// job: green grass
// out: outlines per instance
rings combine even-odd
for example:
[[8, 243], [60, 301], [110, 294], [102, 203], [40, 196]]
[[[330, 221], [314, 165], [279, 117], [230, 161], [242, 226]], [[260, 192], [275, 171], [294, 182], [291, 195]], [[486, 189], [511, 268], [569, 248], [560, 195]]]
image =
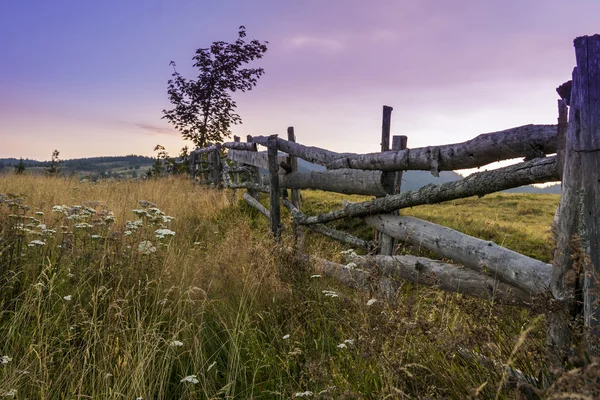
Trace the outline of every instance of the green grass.
[[[355, 292], [323, 278], [312, 278], [312, 266], [297, 260], [289, 250], [293, 241], [288, 230], [278, 245], [269, 236], [267, 220], [229, 192], [204, 189], [181, 179], [117, 182], [81, 183], [74, 179], [8, 175], [0, 181], [0, 193], [5, 194], [0, 205], [0, 338], [0, 354], [6, 362], [0, 365], [0, 395], [16, 394], [15, 398], [207, 399], [240, 398], [288, 399], [307, 391], [320, 399], [410, 398], [521, 398], [514, 386], [504, 385], [501, 372], [458, 354], [466, 348], [504, 363], [509, 362], [531, 377], [548, 376], [543, 357], [545, 332], [544, 319], [530, 312], [406, 283], [402, 284], [393, 303], [380, 300], [370, 307], [366, 303], [378, 293]], [[414, 215], [470, 232], [488, 232], [489, 239], [541, 259], [549, 247], [544, 240], [557, 202], [557, 197], [499, 195], [407, 210]], [[338, 196], [315, 192], [304, 192], [304, 208], [309, 214], [337, 207]], [[315, 254], [337, 258], [343, 247], [319, 236], [310, 235], [308, 247]], [[150, 216], [133, 214], [132, 210], [141, 208], [139, 199], [151, 202], [175, 220], [166, 223], [157, 211], [146, 208]], [[52, 212], [53, 205], [93, 207], [95, 215], [69, 208], [65, 212]], [[340, 222], [363, 235], [373, 235], [356, 221]], [[154, 232], [162, 226], [177, 233], [158, 239]], [[126, 224], [140, 218], [144, 221], [135, 231]], [[323, 290], [334, 290], [340, 297], [325, 297]]]

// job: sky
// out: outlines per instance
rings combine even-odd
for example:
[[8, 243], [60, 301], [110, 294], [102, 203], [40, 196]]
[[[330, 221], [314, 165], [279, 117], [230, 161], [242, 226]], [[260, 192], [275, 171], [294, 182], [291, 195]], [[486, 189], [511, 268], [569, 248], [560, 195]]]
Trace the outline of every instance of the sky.
[[170, 107], [166, 90], [173, 60], [184, 77], [195, 77], [191, 59], [197, 48], [209, 47], [213, 41], [235, 41], [240, 24], [246, 26], [248, 38], [269, 42], [266, 56], [252, 65], [266, 69], [255, 90], [234, 95], [243, 124], [231, 129], [238, 136], [278, 134], [285, 138], [287, 126], [294, 126], [298, 142], [341, 152], [378, 152], [380, 147], [382, 105], [392, 106], [392, 135], [407, 135], [409, 148], [460, 142], [480, 134], [527, 124], [557, 123], [556, 87], [569, 79], [575, 63], [573, 38], [600, 33], [600, 1], [513, 0], [493, 1], [471, 0], [295, 0], [218, 0], [0, 0], [0, 156], [47, 160], [57, 148], [63, 159], [129, 154], [152, 155], [154, 147], [160, 143], [174, 156], [187, 142], [162, 116], [162, 110]]

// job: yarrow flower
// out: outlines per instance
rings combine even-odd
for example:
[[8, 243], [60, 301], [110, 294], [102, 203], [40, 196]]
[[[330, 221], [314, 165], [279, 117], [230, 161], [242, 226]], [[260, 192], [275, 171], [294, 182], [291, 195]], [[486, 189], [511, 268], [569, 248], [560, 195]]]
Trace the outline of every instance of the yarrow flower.
[[282, 339], [286, 340], [290, 338], [290, 334], [287, 334], [283, 336]]
[[158, 239], [162, 239], [166, 237], [167, 236], [174, 236], [175, 234], [175, 232], [168, 229], [159, 229], [155, 231], [155, 234]]
[[12, 358], [8, 356], [4, 355], [5, 356], [0, 357], [0, 364], [8, 364], [11, 360], [12, 362]]
[[179, 347], [183, 346], [183, 342], [176, 340], [172, 340], [174, 341], [171, 341], [169, 345], [173, 347]]
[[366, 304], [367, 306], [371, 306], [377, 302], [377, 299], [373, 298], [369, 300], [368, 300]]
[[72, 299], [72, 295], [67, 295], [62, 298], [66, 301], [71, 301]]
[[194, 384], [200, 383], [199, 382], [199, 380], [198, 380], [196, 375], [189, 375], [180, 380], [180, 382], [188, 382]]
[[318, 274], [314, 274], [316, 275], [311, 275], [310, 278], [321, 278], [322, 276]]
[[312, 397], [314, 395], [313, 392], [309, 391], [304, 391], [306, 392], [301, 392], [295, 393], [294, 397]]
[[323, 290], [322, 292], [326, 297], [330, 297], [335, 298], [340, 296], [334, 291], [328, 290], [327, 290]]
[[93, 228], [93, 225], [83, 222], [85, 223], [79, 223], [74, 225], [74, 228], [78, 229], [82, 229]]
[[207, 373], [208, 372], [218, 363], [215, 361], [209, 365], [207, 369]]
[[28, 247], [43, 246], [46, 244], [46, 243], [40, 240], [32, 240], [28, 245]]
[[157, 250], [155, 246], [153, 246], [152, 242], [151, 242], [147, 240], [140, 242], [138, 246], [138, 253], [148, 255], [155, 252]]

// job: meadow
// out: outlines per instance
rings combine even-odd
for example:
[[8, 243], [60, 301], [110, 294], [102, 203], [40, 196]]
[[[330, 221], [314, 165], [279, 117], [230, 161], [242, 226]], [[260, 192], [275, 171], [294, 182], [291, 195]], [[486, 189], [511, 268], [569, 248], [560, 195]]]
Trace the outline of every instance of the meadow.
[[[0, 302], [0, 396], [38, 399], [173, 399], [318, 398], [322, 399], [399, 398], [523, 398], [524, 394], [547, 397], [575, 389], [557, 384], [542, 390], [542, 385], [554, 379], [544, 360], [546, 322], [541, 314], [403, 282], [394, 299], [386, 302], [375, 293], [355, 291], [319, 276], [312, 266], [294, 256], [289, 219], [280, 245], [272, 240], [266, 219], [240, 200], [240, 192], [210, 190], [178, 177], [133, 181], [80, 182], [77, 178], [7, 175], [0, 177]], [[553, 195], [498, 194], [403, 210], [403, 214], [417, 216], [489, 240], [544, 261], [551, 260], [550, 225], [560, 197]], [[312, 254], [339, 262], [346, 247], [308, 231], [305, 248]], [[346, 196], [307, 191], [303, 193], [303, 208], [308, 214], [337, 207]], [[516, 383], [498, 364], [483, 362], [475, 354], [520, 369], [530, 384]], [[369, 240], [375, 234], [357, 219], [335, 223]], [[418, 253], [422, 250], [401, 247], [398, 251]]]

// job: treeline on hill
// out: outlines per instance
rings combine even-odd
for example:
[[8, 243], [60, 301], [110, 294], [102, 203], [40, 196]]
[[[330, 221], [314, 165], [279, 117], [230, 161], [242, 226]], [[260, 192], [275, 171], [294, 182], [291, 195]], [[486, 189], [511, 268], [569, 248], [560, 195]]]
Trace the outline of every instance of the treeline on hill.
[[[136, 155], [128, 155], [124, 156], [112, 156], [70, 159], [61, 161], [60, 166], [60, 174], [88, 175], [92, 177], [132, 177], [134, 178], [143, 176], [146, 172], [154, 163], [155, 159], [148, 157]], [[23, 159], [22, 162], [25, 170], [32, 174], [44, 173], [44, 169], [50, 165], [51, 161], [41, 161], [29, 159]], [[17, 167], [22, 159], [11, 158], [4, 158], [0, 160], [0, 173], [11, 171]]]

